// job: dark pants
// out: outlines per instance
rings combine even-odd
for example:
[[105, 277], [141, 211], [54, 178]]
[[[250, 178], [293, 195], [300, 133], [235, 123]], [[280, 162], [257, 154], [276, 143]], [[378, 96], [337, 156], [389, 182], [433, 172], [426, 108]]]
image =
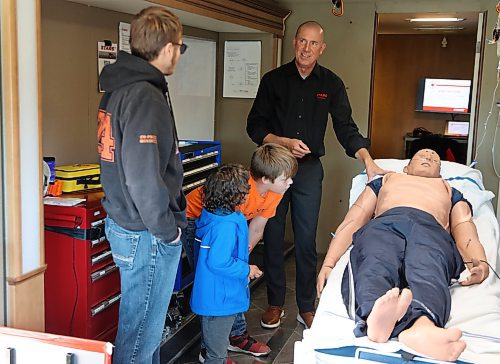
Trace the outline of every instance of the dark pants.
[[296, 300], [300, 312], [313, 311], [316, 294], [315, 284], [317, 255], [316, 250], [316, 235], [322, 190], [323, 168], [319, 159], [314, 158], [299, 162], [298, 171], [289, 190], [285, 193], [276, 211], [276, 215], [268, 221], [264, 234], [264, 269], [267, 286], [268, 301], [269, 305], [283, 306], [285, 301], [286, 281], [284, 267], [283, 244], [288, 207], [291, 206], [291, 219], [294, 236], [296, 267]]
[[[396, 325], [390, 337], [397, 337], [400, 332], [410, 327], [418, 317], [426, 316], [439, 327], [444, 327], [449, 317], [451, 302], [449, 287], [452, 278], [458, 278], [464, 267], [462, 259], [450, 234], [439, 225], [432, 215], [416, 209], [407, 207], [397, 207], [372, 220], [354, 234], [350, 261], [354, 282], [356, 326], [354, 332], [357, 337], [366, 335], [366, 320], [372, 309], [375, 301], [393, 287], [408, 288], [412, 291], [413, 299], [404, 317]], [[345, 273], [342, 288], [344, 301], [348, 306], [348, 277]]]

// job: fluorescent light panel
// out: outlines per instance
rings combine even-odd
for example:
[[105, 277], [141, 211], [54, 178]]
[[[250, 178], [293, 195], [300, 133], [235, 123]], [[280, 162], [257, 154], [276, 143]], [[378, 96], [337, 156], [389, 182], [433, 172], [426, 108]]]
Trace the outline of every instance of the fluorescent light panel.
[[426, 31], [447, 30], [449, 31], [454, 30], [462, 30], [465, 28], [463, 27], [414, 27], [413, 29], [415, 30]]
[[444, 17], [440, 18], [413, 18], [407, 19], [408, 21], [413, 22], [457, 22], [465, 20], [463, 19], [465, 18], [449, 17]]

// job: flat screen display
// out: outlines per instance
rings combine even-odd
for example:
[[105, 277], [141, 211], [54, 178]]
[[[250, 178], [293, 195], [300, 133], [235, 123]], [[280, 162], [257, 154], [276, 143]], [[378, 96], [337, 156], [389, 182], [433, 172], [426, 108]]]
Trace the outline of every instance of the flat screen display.
[[468, 136], [469, 132], [469, 122], [463, 121], [447, 121], [447, 122], [444, 135], [449, 136], [459, 136], [463, 137]]
[[470, 113], [471, 84], [471, 80], [447, 79], [426, 78], [419, 80], [416, 107], [417, 111], [445, 113]]

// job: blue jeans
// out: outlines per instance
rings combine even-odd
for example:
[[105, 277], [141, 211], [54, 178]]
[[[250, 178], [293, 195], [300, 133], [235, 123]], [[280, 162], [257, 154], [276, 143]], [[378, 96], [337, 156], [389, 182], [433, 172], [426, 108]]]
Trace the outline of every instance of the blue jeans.
[[242, 313], [237, 313], [230, 333], [230, 337], [239, 336], [243, 335], [247, 330], [247, 325], [244, 314]]
[[194, 270], [196, 269], [195, 252], [195, 236], [196, 230], [195, 219], [189, 218], [187, 220], [187, 226], [182, 231], [181, 239], [183, 248], [187, 256], [188, 262], [192, 269]]
[[[241, 336], [242, 335], [247, 331], [247, 325], [245, 317], [243, 313], [237, 313], [239, 314], [235, 314], [234, 322], [230, 331], [229, 337]], [[201, 348], [206, 348], [206, 343], [204, 342], [204, 338], [202, 334], [201, 338], [201, 342], [200, 344]], [[200, 316], [200, 322], [202, 322], [202, 316]]]
[[114, 261], [119, 268], [121, 283], [121, 298], [120, 302], [118, 330], [113, 358], [113, 364], [160, 364], [159, 350], [167, 311], [171, 297], [181, 252], [181, 241], [167, 242], [157, 238], [147, 231], [130, 231], [119, 226], [111, 218], [106, 218], [105, 228], [107, 238], [111, 246]]
[[202, 341], [204, 341], [206, 345], [207, 353], [204, 364], [225, 364], [227, 357], [227, 351], [229, 344], [229, 333], [233, 324], [236, 315], [223, 316], [200, 316], [202, 331]]

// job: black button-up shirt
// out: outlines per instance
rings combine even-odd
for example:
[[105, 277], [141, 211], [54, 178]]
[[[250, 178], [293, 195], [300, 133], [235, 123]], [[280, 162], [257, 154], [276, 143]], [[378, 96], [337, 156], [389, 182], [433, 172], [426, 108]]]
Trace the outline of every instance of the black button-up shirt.
[[334, 130], [339, 141], [349, 156], [353, 157], [360, 148], [368, 148], [370, 144], [369, 140], [361, 135], [351, 116], [352, 112], [345, 87], [341, 79], [331, 71], [317, 63], [309, 76], [303, 79], [298, 70], [293, 59], [293, 61], [269, 72], [264, 75], [260, 83], [256, 98], [247, 119], [247, 133], [254, 142], [260, 145], [266, 135], [270, 133], [280, 136], [302, 140], [310, 148], [312, 156], [319, 157], [325, 155], [324, 139], [329, 112], [332, 118]]

